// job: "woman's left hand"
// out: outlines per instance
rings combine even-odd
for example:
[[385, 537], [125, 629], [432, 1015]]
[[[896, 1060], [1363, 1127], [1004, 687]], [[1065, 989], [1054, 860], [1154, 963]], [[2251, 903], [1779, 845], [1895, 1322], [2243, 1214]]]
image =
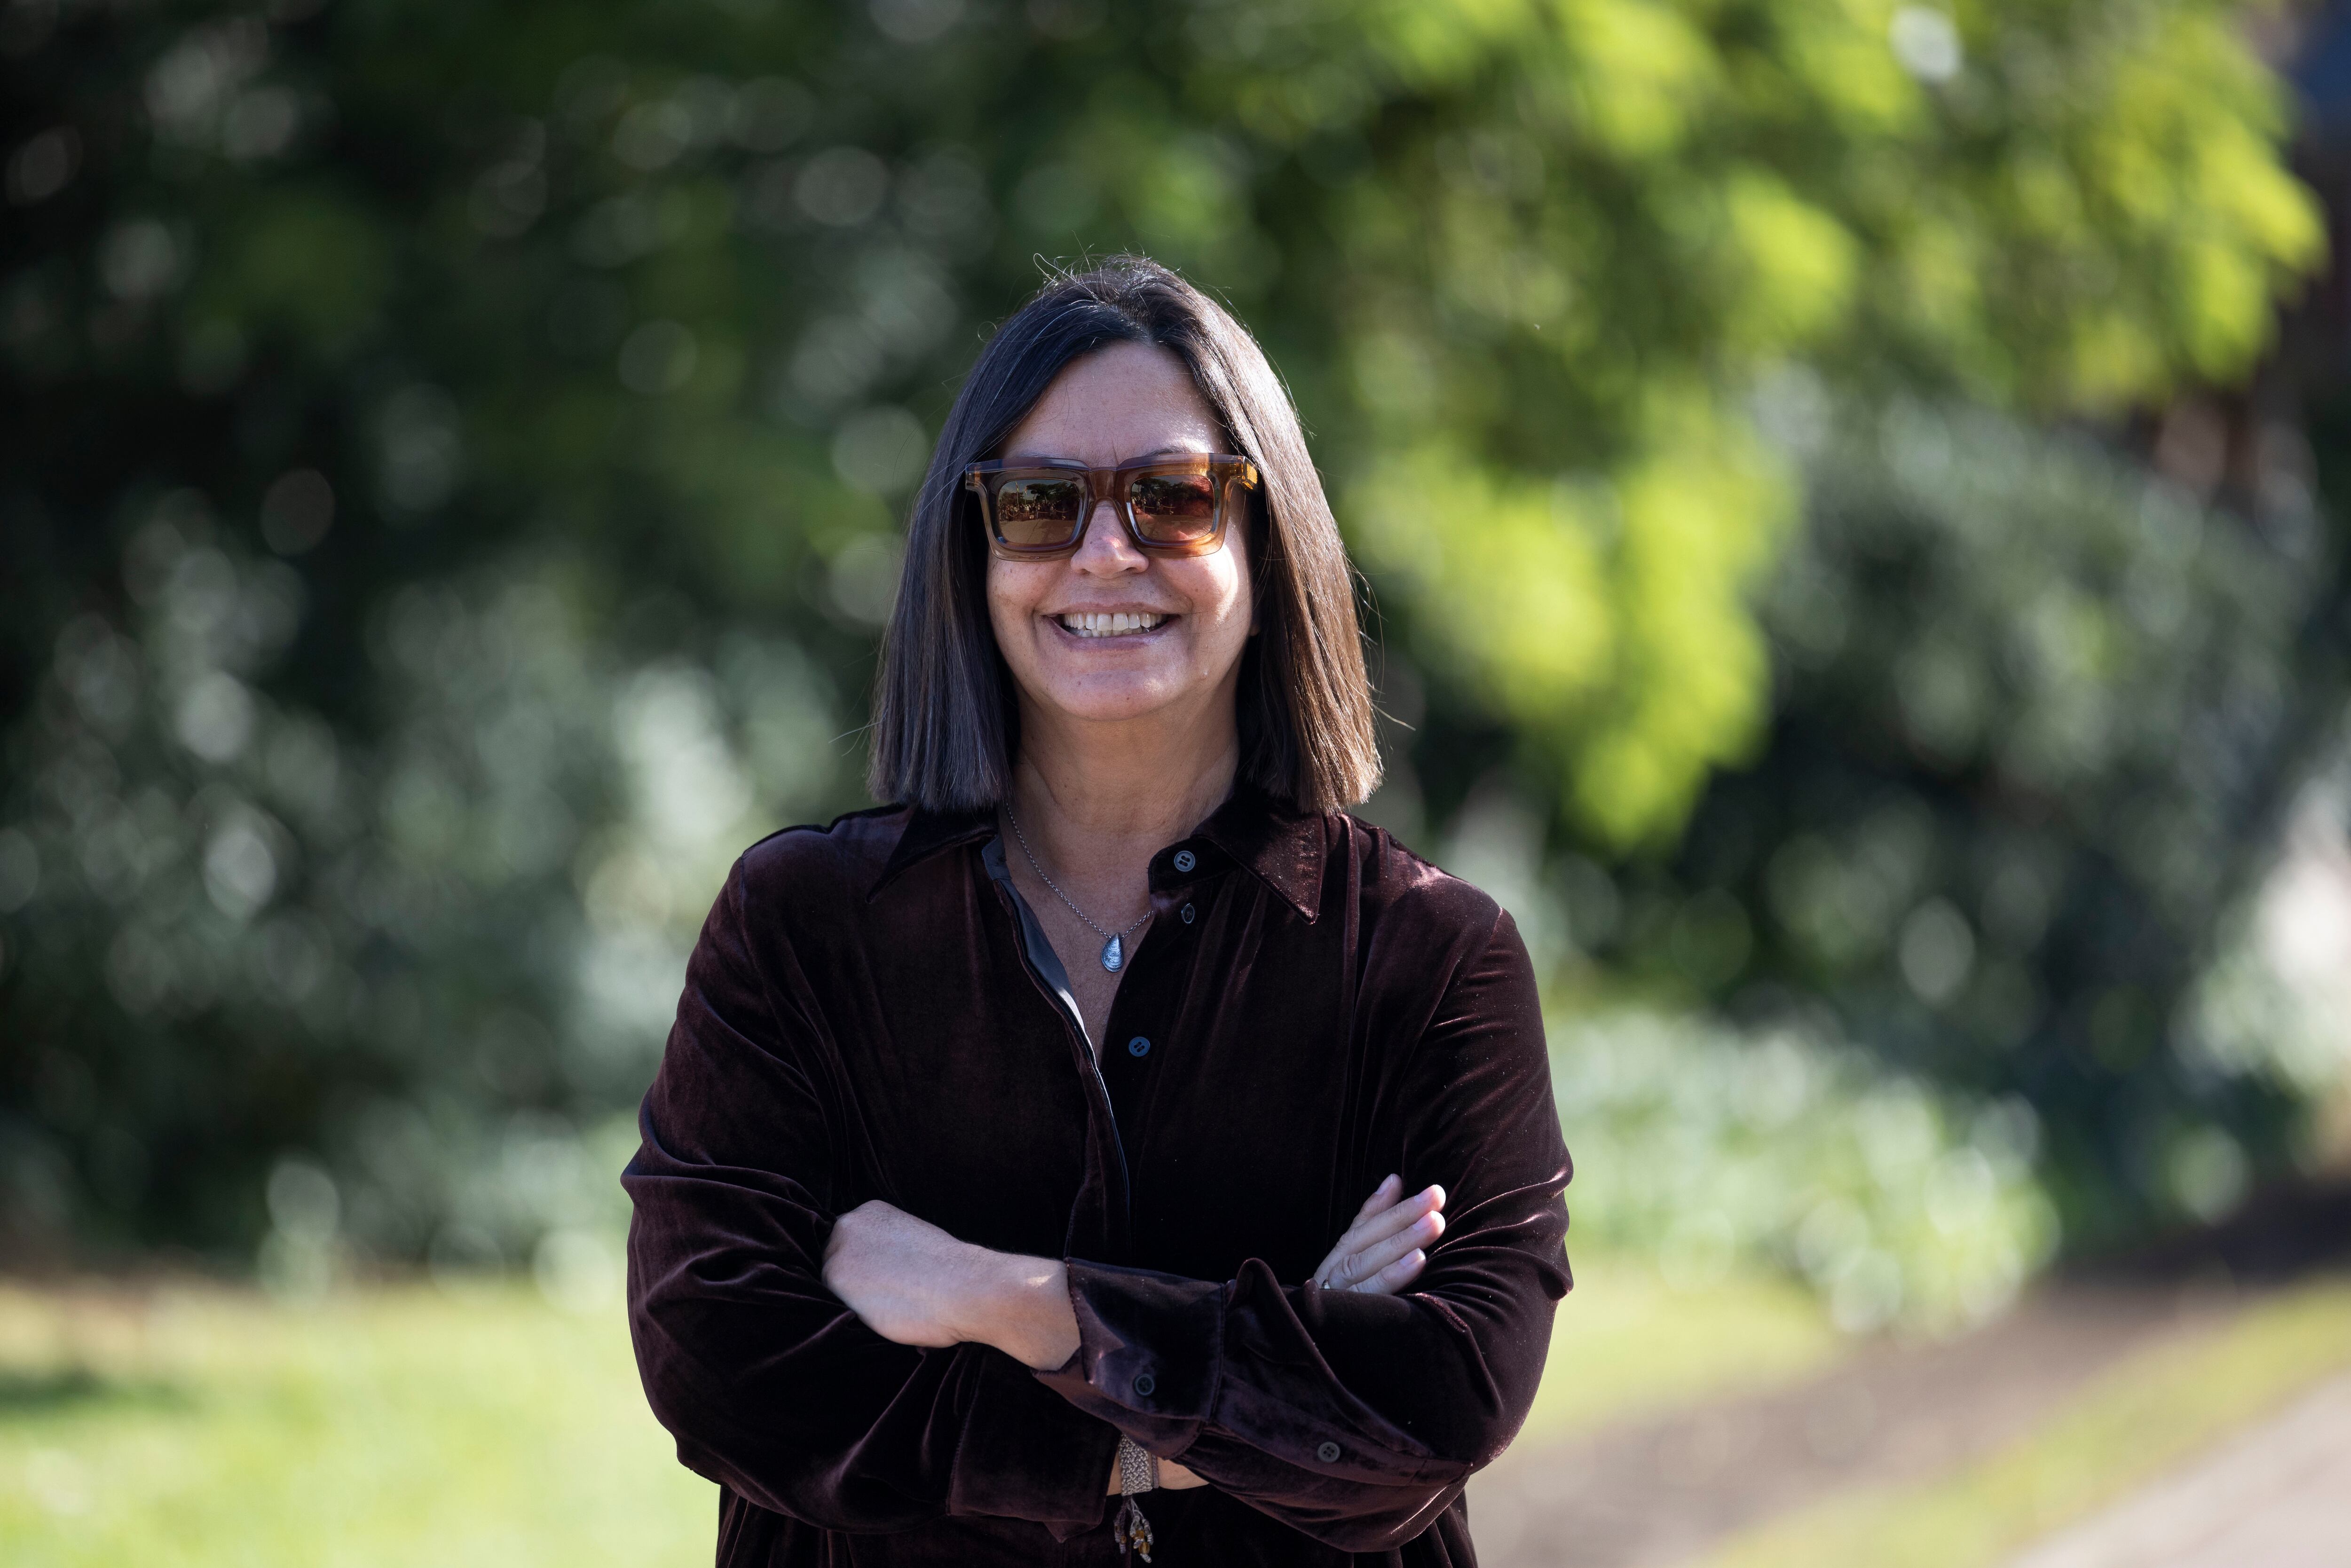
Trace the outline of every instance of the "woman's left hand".
[[1446, 1192], [1436, 1184], [1408, 1197], [1402, 1196], [1402, 1177], [1392, 1174], [1380, 1183], [1311, 1278], [1322, 1289], [1375, 1294], [1395, 1294], [1413, 1282], [1426, 1268], [1426, 1250], [1444, 1233]]
[[944, 1347], [968, 1341], [994, 1345], [1039, 1371], [1061, 1366], [1078, 1350], [1079, 1335], [1067, 1292], [1066, 1270], [1059, 1260], [996, 1252], [960, 1241], [946, 1232], [881, 1200], [871, 1200], [839, 1217], [826, 1246], [822, 1281], [870, 1329], [893, 1343], [920, 1347]]

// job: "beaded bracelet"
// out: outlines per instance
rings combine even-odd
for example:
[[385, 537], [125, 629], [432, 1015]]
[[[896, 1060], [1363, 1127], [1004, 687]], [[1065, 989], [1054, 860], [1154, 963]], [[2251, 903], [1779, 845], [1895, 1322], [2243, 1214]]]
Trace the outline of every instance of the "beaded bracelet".
[[1153, 1530], [1134, 1500], [1140, 1494], [1156, 1489], [1156, 1460], [1131, 1438], [1122, 1435], [1117, 1450], [1123, 1503], [1114, 1521], [1114, 1539], [1123, 1556], [1132, 1548], [1143, 1563], [1152, 1563]]

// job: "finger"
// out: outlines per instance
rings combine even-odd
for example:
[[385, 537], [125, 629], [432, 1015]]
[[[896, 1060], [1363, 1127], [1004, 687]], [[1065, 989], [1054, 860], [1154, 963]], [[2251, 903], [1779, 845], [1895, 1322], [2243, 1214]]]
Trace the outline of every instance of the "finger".
[[1350, 1228], [1318, 1267], [1312, 1278], [1326, 1288], [1348, 1288], [1372, 1271], [1361, 1256], [1384, 1245], [1388, 1249], [1379, 1254], [1382, 1263], [1410, 1247], [1432, 1242], [1442, 1230], [1442, 1220], [1433, 1228], [1422, 1223], [1437, 1212], [1435, 1205], [1441, 1200], [1441, 1190], [1429, 1188]]
[[1384, 1179], [1358, 1217], [1318, 1266], [1311, 1278], [1323, 1288], [1341, 1288], [1360, 1270], [1342, 1270], [1343, 1262], [1366, 1247], [1393, 1235], [1427, 1213], [1441, 1208], [1447, 1197], [1442, 1186], [1433, 1185], [1383, 1209], [1374, 1210], [1371, 1204], [1401, 1186], [1401, 1177], [1392, 1176]]
[[1393, 1261], [1355, 1289], [1358, 1293], [1390, 1295], [1398, 1293], [1420, 1275], [1426, 1266], [1426, 1253], [1417, 1249]]
[[1441, 1206], [1443, 1199], [1441, 1188], [1431, 1187], [1409, 1197], [1366, 1218], [1359, 1219], [1342, 1238], [1335, 1250], [1345, 1253], [1361, 1251], [1364, 1247], [1396, 1234]]
[[1380, 1182], [1359, 1209], [1356, 1218], [1357, 1221], [1365, 1218], [1387, 1207], [1396, 1201], [1401, 1190], [1401, 1176], [1391, 1173]]
[[1359, 1282], [1366, 1281], [1400, 1258], [1415, 1250], [1433, 1245], [1443, 1234], [1446, 1221], [1441, 1214], [1431, 1210], [1395, 1235], [1356, 1250], [1343, 1260], [1348, 1280]]
[[1311, 1276], [1311, 1281], [1323, 1288], [1332, 1288], [1334, 1273], [1343, 1260], [1345, 1254], [1343, 1248], [1335, 1247], [1318, 1265]]
[[1393, 1234], [1437, 1207], [1437, 1200], [1430, 1191], [1425, 1190], [1398, 1201], [1373, 1215], [1354, 1222], [1340, 1241], [1339, 1248], [1344, 1250], [1358, 1250], [1362, 1246]]

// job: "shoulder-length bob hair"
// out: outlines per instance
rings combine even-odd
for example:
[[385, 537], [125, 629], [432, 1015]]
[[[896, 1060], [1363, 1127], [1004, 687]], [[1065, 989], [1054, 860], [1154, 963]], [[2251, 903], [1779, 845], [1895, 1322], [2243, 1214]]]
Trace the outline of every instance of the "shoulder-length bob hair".
[[1380, 770], [1351, 567], [1290, 398], [1255, 340], [1227, 311], [1169, 269], [1143, 257], [1123, 256], [1048, 283], [985, 346], [949, 414], [914, 506], [900, 588], [883, 644], [877, 680], [869, 783], [875, 797], [942, 811], [990, 808], [1008, 795], [1019, 727], [1013, 681], [994, 640], [986, 598], [987, 538], [963, 477], [969, 464], [994, 456], [1062, 370], [1076, 360], [1114, 343], [1154, 344], [1179, 358], [1229, 441], [1263, 476], [1245, 528], [1259, 626], [1244, 654], [1238, 695], [1241, 779], [1300, 810], [1328, 812], [1361, 802], [1378, 783]]

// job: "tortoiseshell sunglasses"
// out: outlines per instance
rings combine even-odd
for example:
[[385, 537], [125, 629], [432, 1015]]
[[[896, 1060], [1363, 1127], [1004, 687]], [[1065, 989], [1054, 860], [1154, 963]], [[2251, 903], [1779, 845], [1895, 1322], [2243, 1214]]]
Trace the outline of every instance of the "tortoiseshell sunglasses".
[[965, 486], [977, 494], [997, 554], [1010, 559], [1051, 559], [1075, 553], [1097, 506], [1108, 500], [1137, 549], [1157, 556], [1189, 557], [1210, 554], [1221, 547], [1229, 513], [1241, 500], [1237, 493], [1257, 487], [1260, 474], [1248, 459], [1228, 455], [1182, 455], [1147, 459], [1109, 469], [1068, 463], [976, 462], [966, 470]]

